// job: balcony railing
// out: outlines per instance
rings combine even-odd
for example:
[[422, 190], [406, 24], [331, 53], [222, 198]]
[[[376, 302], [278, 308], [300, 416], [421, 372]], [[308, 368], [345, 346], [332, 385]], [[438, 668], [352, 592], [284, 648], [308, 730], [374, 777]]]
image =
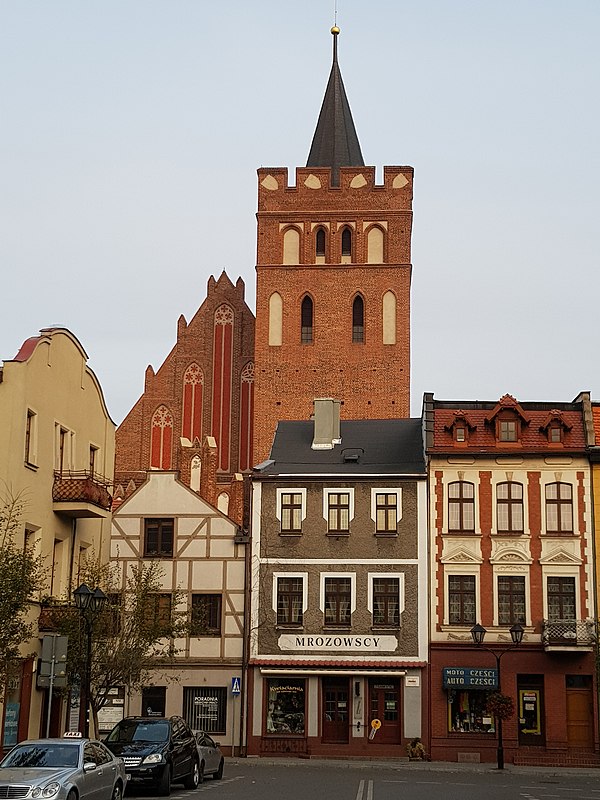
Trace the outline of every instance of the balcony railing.
[[[83, 513], [83, 506], [90, 504], [106, 511], [111, 508], [112, 498], [108, 488], [110, 484], [107, 480], [100, 476], [86, 471], [55, 471], [52, 493], [53, 503], [58, 504], [65, 504], [65, 512], [78, 516], [78, 510]], [[61, 511], [60, 507], [54, 510]]]
[[542, 641], [546, 649], [571, 649], [592, 648], [596, 641], [596, 630], [595, 623], [591, 620], [543, 620]]

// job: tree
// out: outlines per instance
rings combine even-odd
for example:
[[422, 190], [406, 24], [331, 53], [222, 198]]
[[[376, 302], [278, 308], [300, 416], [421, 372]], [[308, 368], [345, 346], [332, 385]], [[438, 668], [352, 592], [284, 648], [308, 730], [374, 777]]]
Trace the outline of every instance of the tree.
[[186, 636], [188, 631], [188, 616], [182, 592], [165, 593], [162, 582], [162, 568], [159, 560], [131, 567], [123, 588], [119, 566], [112, 564], [101, 564], [95, 558], [85, 561], [80, 576], [81, 581], [93, 589], [100, 587], [109, 598], [108, 608], [99, 614], [89, 614], [86, 621], [81, 613], [71, 605], [54, 609], [54, 626], [57, 631], [69, 637], [67, 668], [68, 684], [73, 687], [85, 675], [87, 648], [86, 623], [91, 625], [92, 641], [92, 656], [90, 674], [90, 704], [95, 730], [98, 731], [98, 712], [108, 701], [110, 688], [123, 685], [135, 690], [148, 683], [151, 670], [174, 663], [178, 652], [174, 640]]
[[22, 494], [15, 497], [6, 486], [0, 497], [0, 685], [4, 687], [9, 674], [21, 657], [21, 647], [33, 636], [33, 622], [28, 620], [31, 598], [41, 589], [43, 559], [35, 555], [34, 550], [17, 543], [16, 538], [21, 526], [21, 520], [25, 506]]

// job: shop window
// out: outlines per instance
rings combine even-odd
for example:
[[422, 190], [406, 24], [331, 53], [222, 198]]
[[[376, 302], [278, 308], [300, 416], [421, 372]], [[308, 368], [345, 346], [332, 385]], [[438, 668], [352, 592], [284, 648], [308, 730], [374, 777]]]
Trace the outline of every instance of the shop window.
[[192, 730], [201, 730], [210, 734], [226, 734], [227, 702], [228, 687], [216, 687], [204, 686], [202, 687], [184, 687], [184, 698], [183, 715], [185, 720]]
[[474, 532], [475, 528], [475, 513], [474, 484], [466, 481], [456, 481], [448, 484], [448, 530], [454, 532]]
[[556, 482], [546, 485], [545, 489], [546, 509], [546, 529], [547, 533], [561, 534], [573, 534], [573, 511], [572, 488], [571, 484], [560, 482]]
[[544, 679], [543, 675], [519, 675], [517, 679], [518, 689], [517, 698], [518, 734], [520, 746], [541, 746], [545, 744], [543, 725], [544, 718], [543, 711], [543, 693]]
[[495, 722], [494, 717], [488, 714], [486, 708], [489, 692], [482, 690], [476, 690], [462, 691], [448, 690], [448, 717], [449, 731], [457, 733], [495, 733]]
[[497, 529], [499, 533], [523, 533], [524, 528], [523, 497], [523, 484], [511, 481], [500, 483], [496, 486], [497, 506]]
[[280, 679], [267, 679], [267, 699], [266, 730], [267, 734], [286, 735], [305, 735], [305, 684], [304, 680]]

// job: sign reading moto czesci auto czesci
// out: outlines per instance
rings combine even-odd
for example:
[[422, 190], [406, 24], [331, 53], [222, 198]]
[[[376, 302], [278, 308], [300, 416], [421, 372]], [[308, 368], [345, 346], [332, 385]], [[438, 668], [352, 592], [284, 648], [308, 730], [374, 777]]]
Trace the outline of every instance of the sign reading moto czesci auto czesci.
[[498, 686], [498, 678], [497, 669], [487, 669], [450, 667], [442, 669], [443, 683], [443, 688], [479, 688], [496, 689]]

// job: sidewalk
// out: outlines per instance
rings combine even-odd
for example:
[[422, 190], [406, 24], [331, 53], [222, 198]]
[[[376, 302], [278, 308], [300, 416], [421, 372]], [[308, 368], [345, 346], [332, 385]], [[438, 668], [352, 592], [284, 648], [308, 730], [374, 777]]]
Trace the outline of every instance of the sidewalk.
[[590, 768], [534, 766], [517, 766], [507, 763], [504, 770], [498, 770], [495, 763], [466, 763], [435, 761], [412, 762], [405, 759], [368, 760], [336, 758], [280, 758], [251, 756], [246, 758], [236, 757], [227, 758], [225, 763], [251, 767], [281, 766], [302, 768], [306, 766], [353, 769], [372, 769], [408, 772], [438, 772], [475, 773], [523, 775], [532, 774], [543, 775], [547, 777], [563, 777], [567, 775], [600, 778], [600, 768]]

